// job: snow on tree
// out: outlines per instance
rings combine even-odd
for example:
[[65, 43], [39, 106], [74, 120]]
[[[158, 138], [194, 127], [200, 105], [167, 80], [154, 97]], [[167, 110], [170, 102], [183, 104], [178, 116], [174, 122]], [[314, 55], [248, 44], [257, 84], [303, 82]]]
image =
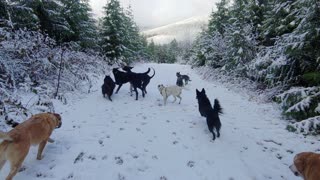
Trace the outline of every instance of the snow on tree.
[[[51, 100], [54, 96], [58, 82], [57, 80], [60, 64], [62, 68], [59, 91], [57, 98], [67, 104], [66, 94], [70, 92], [76, 93], [79, 92], [89, 93], [93, 83], [97, 80], [97, 76], [110, 70], [101, 56], [94, 52], [83, 52], [72, 50], [72, 44], [68, 44], [63, 46], [58, 46], [56, 42], [49, 37], [38, 32], [21, 30], [13, 31], [0, 28], [0, 63], [0, 125], [5, 122], [9, 123], [13, 121], [18, 122], [23, 120], [31, 114], [47, 111], [53, 112], [54, 108]], [[20, 94], [29, 94], [30, 98], [27, 102], [22, 103], [23, 100]]]

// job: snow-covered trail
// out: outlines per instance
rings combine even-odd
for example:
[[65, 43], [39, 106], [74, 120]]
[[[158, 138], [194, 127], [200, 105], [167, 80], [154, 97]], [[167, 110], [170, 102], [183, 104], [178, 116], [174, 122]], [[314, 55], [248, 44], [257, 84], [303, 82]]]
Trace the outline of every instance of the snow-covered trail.
[[[113, 94], [113, 102], [103, 98], [100, 89], [100, 84], [96, 84], [96, 91], [67, 105], [61, 105], [57, 104], [56, 111], [62, 113], [63, 121], [62, 127], [56, 130], [51, 137], [57, 141], [47, 146], [44, 152], [44, 158], [40, 161], [36, 160], [36, 147], [32, 148], [24, 164], [24, 170], [16, 175], [15, 180], [51, 179], [69, 179], [86, 180], [90, 179], [123, 180], [180, 180], [259, 180], [270, 179], [279, 180], [283, 179], [290, 180], [298, 179], [290, 171], [288, 167], [296, 153], [303, 151], [316, 151], [318, 141], [314, 138], [308, 138], [285, 131], [285, 122], [280, 119], [280, 112], [270, 104], [263, 104], [250, 100], [247, 96], [217, 85], [213, 82], [204, 81], [187, 66], [162, 64], [142, 64], [132, 70], [138, 72], [143, 72], [149, 67], [154, 67], [156, 74], [147, 88], [148, 94], [143, 99], [141, 93], [137, 102], [129, 94], [129, 85], [124, 85], [117, 94]], [[222, 124], [221, 137], [212, 142], [212, 136], [207, 129], [205, 118], [201, 117], [199, 113], [195, 89], [205, 88], [209, 98], [213, 103], [214, 98], [218, 98], [225, 112], [221, 117]], [[161, 84], [169, 85], [175, 84], [177, 71], [190, 76], [192, 80], [187, 90], [183, 91], [181, 104], [170, 102], [174, 99], [170, 97], [168, 103], [165, 107], [156, 85]], [[8, 165], [0, 173], [0, 179], [4, 179], [10, 169]]]

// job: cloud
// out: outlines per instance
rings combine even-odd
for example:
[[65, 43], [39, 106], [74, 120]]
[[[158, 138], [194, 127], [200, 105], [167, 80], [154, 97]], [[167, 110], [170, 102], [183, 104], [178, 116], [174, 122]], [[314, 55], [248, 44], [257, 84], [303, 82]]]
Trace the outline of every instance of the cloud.
[[[139, 26], [144, 27], [154, 27], [174, 22], [195, 16], [202, 16], [209, 15], [218, 0], [119, 0], [124, 8], [128, 7], [130, 3], [133, 10], [135, 20]], [[102, 11], [102, 7], [106, 5], [107, 0], [90, 0], [93, 9], [95, 14], [99, 17], [103, 15]]]

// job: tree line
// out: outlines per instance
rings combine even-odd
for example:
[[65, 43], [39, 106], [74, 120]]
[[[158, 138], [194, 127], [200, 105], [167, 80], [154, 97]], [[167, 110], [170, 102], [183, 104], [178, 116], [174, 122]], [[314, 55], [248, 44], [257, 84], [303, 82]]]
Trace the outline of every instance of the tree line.
[[147, 57], [147, 43], [146, 38], [140, 35], [138, 26], [134, 23], [131, 6], [125, 9], [120, 5], [119, 0], [110, 0], [104, 7], [104, 16], [97, 20], [95, 19], [88, 0], [5, 0], [0, 0], [0, 27], [5, 27], [13, 30], [24, 29], [31, 31], [40, 31], [56, 41], [58, 45], [71, 42], [81, 50], [91, 49], [101, 53], [101, 55], [113, 63], [118, 60], [130, 62]]

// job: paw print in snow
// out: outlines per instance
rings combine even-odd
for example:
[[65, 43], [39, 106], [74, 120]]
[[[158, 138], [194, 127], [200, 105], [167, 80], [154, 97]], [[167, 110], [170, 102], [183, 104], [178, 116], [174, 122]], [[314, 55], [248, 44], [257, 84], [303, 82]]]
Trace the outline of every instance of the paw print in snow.
[[161, 176], [160, 179], [161, 180], [168, 180], [165, 176]]
[[88, 159], [95, 160], [96, 160], [96, 157], [94, 155], [90, 155], [88, 158]]
[[187, 166], [190, 167], [194, 167], [195, 162], [193, 161], [188, 161]]
[[118, 176], [118, 180], [125, 180], [126, 179], [125, 176], [119, 173]]
[[99, 142], [98, 140], [99, 144], [103, 146], [103, 140], [99, 140]]
[[108, 157], [109, 156], [105, 155], [102, 157], [102, 160], [106, 160]]
[[123, 162], [122, 158], [118, 156], [119, 157], [115, 157], [116, 163], [116, 164], [121, 165], [123, 164]]

